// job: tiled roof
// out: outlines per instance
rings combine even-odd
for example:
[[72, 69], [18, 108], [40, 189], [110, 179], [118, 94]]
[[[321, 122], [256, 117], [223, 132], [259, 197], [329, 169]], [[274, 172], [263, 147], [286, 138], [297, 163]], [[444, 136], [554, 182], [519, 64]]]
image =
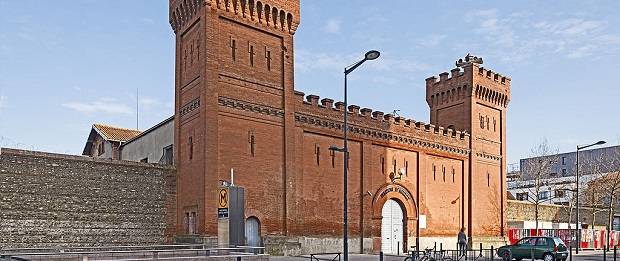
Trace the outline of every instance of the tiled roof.
[[104, 125], [100, 124], [94, 124], [93, 127], [103, 136], [108, 140], [119, 141], [124, 142], [138, 135], [143, 132], [137, 130], [133, 130]]

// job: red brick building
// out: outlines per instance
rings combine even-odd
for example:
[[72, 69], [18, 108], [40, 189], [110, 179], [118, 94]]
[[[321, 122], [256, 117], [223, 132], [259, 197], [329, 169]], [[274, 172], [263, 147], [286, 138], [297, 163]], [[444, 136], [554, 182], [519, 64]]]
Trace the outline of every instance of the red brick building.
[[[231, 167], [235, 170], [235, 185], [245, 187], [245, 215], [259, 224], [259, 232], [265, 247], [288, 254], [342, 250], [343, 154], [327, 150], [331, 145], [342, 145], [343, 113], [349, 113], [348, 219], [350, 252], [402, 251], [412, 245], [426, 246], [441, 241], [446, 248], [455, 247], [457, 233], [461, 227], [466, 227], [472, 243], [499, 244], [505, 240], [506, 174], [506, 109], [510, 94], [510, 79], [479, 66], [478, 59], [471, 56], [457, 68], [426, 80], [427, 92], [426, 100], [430, 108], [430, 124], [402, 118], [354, 105], [344, 108], [343, 103], [295, 91], [293, 85], [294, 59], [293, 38], [300, 20], [299, 0], [170, 0], [170, 22], [176, 35], [176, 69], [175, 154], [178, 164], [178, 235], [217, 236], [216, 189], [223, 180], [229, 180]], [[404, 175], [393, 181], [389, 176], [402, 168]]]

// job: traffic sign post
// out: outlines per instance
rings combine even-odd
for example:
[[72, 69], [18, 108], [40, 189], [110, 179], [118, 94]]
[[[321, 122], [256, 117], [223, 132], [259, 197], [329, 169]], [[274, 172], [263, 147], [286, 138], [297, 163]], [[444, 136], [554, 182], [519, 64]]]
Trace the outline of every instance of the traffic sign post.
[[244, 187], [229, 186], [227, 187], [219, 187], [217, 190], [217, 206], [218, 228], [218, 246], [223, 248], [231, 246], [241, 246], [245, 245], [245, 227], [244, 204]]

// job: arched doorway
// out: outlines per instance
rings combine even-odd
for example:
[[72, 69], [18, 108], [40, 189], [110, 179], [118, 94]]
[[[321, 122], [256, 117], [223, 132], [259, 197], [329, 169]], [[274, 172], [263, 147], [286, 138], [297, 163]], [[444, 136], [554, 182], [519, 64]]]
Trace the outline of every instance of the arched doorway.
[[255, 247], [259, 247], [260, 245], [260, 223], [257, 217], [251, 216], [246, 219], [245, 226], [245, 233], [247, 240], [247, 245], [250, 246]]
[[388, 199], [385, 203], [382, 209], [381, 238], [381, 249], [384, 253], [391, 254], [395, 254], [400, 253], [404, 242], [403, 238], [404, 232], [404, 216], [403, 211], [399, 203], [393, 199]]

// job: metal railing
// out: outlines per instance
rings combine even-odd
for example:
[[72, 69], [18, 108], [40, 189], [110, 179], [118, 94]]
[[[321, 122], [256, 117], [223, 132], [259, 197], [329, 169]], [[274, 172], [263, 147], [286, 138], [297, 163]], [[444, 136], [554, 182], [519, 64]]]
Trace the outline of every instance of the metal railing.
[[[325, 260], [333, 261], [337, 260], [340, 261], [341, 259], [341, 253], [317, 253], [313, 254], [310, 254], [310, 259], [311, 261], [316, 260], [316, 261]], [[331, 258], [320, 257], [322, 256], [333, 256], [333, 258], [329, 259]]]

